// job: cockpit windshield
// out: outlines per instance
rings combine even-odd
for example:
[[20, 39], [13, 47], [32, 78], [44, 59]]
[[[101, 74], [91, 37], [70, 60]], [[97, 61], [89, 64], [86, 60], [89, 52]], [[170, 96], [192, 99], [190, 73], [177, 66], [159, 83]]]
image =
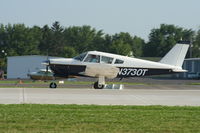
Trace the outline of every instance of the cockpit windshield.
[[87, 54], [88, 53], [83, 53], [79, 55], [73, 58], [73, 59], [81, 61], [83, 61], [83, 60]]

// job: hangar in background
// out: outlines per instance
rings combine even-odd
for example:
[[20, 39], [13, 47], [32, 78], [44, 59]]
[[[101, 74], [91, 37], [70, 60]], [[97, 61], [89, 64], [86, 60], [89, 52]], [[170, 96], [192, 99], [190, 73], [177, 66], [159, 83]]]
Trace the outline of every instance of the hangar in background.
[[[15, 56], [7, 57], [7, 79], [15, 79], [19, 78], [23, 79], [27, 79], [30, 78], [26, 75], [30, 72], [39, 71], [41, 69], [45, 69], [45, 65], [42, 65], [41, 63], [46, 60], [47, 60], [47, 56], [33, 55], [28, 55], [26, 56]], [[48, 57], [49, 59], [60, 58], [58, 57]]]
[[189, 71], [185, 73], [176, 74], [176, 77], [179, 78], [195, 79], [200, 79], [200, 58], [187, 58], [189, 59], [185, 59], [183, 65], [183, 69], [184, 69]]

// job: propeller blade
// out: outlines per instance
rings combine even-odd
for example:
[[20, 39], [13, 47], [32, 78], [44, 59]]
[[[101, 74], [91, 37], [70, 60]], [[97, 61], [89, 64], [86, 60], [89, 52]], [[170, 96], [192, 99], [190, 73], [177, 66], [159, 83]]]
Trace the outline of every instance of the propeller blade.
[[46, 69], [46, 73], [48, 73], [48, 68], [49, 66], [47, 64]]

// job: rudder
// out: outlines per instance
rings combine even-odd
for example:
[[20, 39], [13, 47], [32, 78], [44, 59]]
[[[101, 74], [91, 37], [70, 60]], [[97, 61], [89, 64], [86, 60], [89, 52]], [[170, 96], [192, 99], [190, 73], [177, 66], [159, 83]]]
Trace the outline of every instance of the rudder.
[[183, 62], [189, 47], [189, 46], [188, 42], [179, 42], [160, 60], [160, 63], [162, 63], [175, 66], [182, 67]]

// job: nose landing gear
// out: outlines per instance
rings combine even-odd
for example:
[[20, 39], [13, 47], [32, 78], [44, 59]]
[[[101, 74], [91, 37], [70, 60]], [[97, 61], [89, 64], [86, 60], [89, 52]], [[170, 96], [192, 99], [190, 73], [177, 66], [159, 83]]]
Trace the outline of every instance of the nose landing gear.
[[51, 82], [49, 86], [51, 88], [57, 88], [57, 84], [55, 82]]

